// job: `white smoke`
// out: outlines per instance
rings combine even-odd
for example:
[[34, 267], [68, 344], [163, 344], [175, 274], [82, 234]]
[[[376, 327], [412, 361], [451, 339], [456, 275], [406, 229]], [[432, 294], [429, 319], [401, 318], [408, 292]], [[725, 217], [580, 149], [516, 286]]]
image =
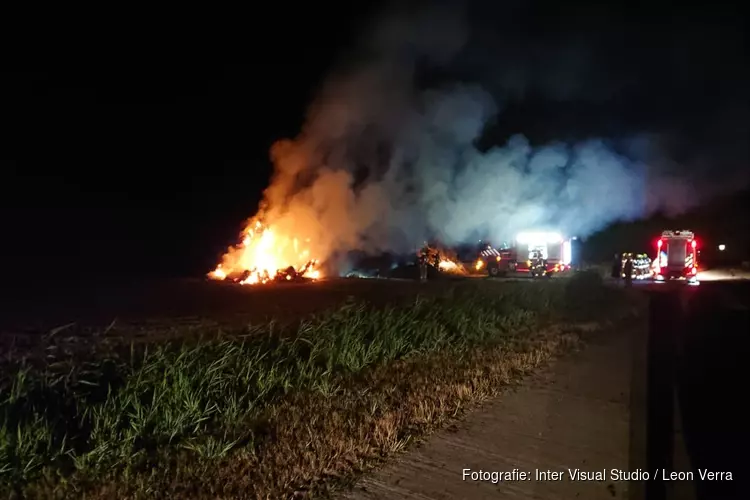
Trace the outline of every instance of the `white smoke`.
[[515, 135], [504, 145], [481, 152], [476, 145], [489, 121], [504, 119], [498, 99], [478, 85], [455, 80], [425, 87], [417, 81], [423, 65], [445, 67], [459, 54], [467, 32], [458, 12], [443, 8], [409, 17], [388, 18], [364, 44], [366, 62], [350, 65], [328, 81], [310, 108], [307, 123], [298, 138], [275, 145], [272, 154], [277, 173], [265, 194], [265, 218], [279, 230], [306, 234], [315, 242], [315, 254], [325, 257], [341, 250], [410, 251], [426, 239], [436, 237], [446, 244], [463, 243], [478, 236], [501, 240], [523, 229], [542, 226], [553, 227], [569, 235], [585, 237], [617, 221], [637, 219], [662, 208], [675, 212], [686, 208], [692, 198], [685, 183], [677, 183], [674, 178], [655, 175], [655, 167], [618, 154], [604, 137], [573, 144], [558, 142], [534, 148], [523, 135]]

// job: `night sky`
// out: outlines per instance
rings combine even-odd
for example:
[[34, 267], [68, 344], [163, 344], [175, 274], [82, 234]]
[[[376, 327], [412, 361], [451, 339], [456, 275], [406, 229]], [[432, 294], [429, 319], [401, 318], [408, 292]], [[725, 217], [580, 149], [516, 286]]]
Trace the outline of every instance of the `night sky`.
[[[99, 59], [77, 64], [39, 65], [32, 71], [3, 72], [0, 77], [4, 91], [1, 113], [6, 136], [1, 184], [3, 231], [2, 262], [12, 277], [28, 272], [65, 277], [81, 270], [92, 277], [104, 271], [123, 274], [199, 275], [210, 269], [257, 206], [272, 169], [267, 153], [274, 140], [295, 136], [304, 123], [306, 108], [326, 75], [339, 64], [357, 60], [358, 52], [352, 49], [374, 7], [324, 7], [317, 4], [306, 12], [287, 13], [276, 27], [279, 36], [266, 35], [281, 14], [235, 35], [231, 57], [219, 47], [216, 58], [185, 58], [185, 63], [134, 58], [125, 63]], [[619, 138], [652, 133], [681, 169], [714, 174], [740, 189], [748, 163], [748, 71], [744, 56], [746, 44], [741, 3], [674, 9], [666, 5], [638, 11], [615, 3], [609, 6], [500, 2], [469, 2], [468, 42], [450, 67], [424, 71], [422, 86], [451, 80], [478, 82], [503, 104], [502, 116], [486, 129], [482, 142], [488, 146], [501, 143], [514, 133], [524, 133], [531, 141], [574, 140], [594, 135]], [[719, 196], [732, 195], [731, 189], [720, 187]]]

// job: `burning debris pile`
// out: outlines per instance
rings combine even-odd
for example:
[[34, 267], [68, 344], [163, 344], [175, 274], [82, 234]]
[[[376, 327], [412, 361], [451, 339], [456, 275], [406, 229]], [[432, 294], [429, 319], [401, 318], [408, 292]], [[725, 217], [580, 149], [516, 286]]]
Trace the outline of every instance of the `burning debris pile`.
[[[342, 274], [348, 278], [383, 278], [416, 279], [419, 275], [419, 265], [420, 257], [425, 250], [424, 247], [416, 251], [402, 254], [396, 254], [387, 252], [377, 255], [353, 252], [349, 258], [347, 271]], [[429, 268], [428, 273], [435, 278], [441, 275], [467, 275], [467, 271], [455, 252], [435, 245], [427, 246], [427, 264]]]
[[468, 273], [455, 252], [439, 245], [434, 245], [430, 247], [431, 259], [431, 263], [441, 272], [450, 274], [463, 275]]
[[264, 284], [274, 282], [294, 282], [318, 280], [322, 273], [317, 269], [318, 261], [310, 256], [309, 238], [302, 242], [297, 238], [278, 234], [256, 218], [245, 229], [241, 243], [229, 249], [228, 253], [224, 255], [222, 263], [207, 276], [212, 279], [230, 281], [244, 285]]
[[466, 271], [464, 267], [461, 263], [451, 260], [445, 259], [441, 259], [438, 266], [440, 270], [447, 273], [456, 274], [466, 274]]

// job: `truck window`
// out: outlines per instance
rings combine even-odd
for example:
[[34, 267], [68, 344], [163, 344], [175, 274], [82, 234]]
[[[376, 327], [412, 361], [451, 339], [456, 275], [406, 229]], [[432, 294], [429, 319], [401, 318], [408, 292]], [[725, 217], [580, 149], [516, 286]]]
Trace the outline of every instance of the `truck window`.
[[551, 244], [553, 245], [548, 245], [547, 250], [547, 258], [550, 260], [562, 260], [562, 244]]
[[684, 267], [686, 263], [687, 253], [688, 248], [686, 242], [681, 242], [675, 241], [667, 243], [668, 266], [673, 267]]

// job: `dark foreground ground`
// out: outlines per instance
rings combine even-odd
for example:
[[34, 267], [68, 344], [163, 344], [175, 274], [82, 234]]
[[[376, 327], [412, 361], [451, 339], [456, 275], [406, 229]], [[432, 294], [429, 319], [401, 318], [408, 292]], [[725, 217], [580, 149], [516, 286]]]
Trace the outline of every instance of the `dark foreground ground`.
[[[733, 499], [748, 498], [749, 436], [745, 402], [750, 324], [750, 281], [706, 281], [696, 287], [639, 284], [632, 293], [649, 295], [649, 315], [629, 330], [596, 339], [583, 353], [558, 361], [547, 373], [535, 378], [516, 393], [501, 397], [470, 417], [456, 429], [440, 434], [370, 477], [363, 478], [346, 497], [360, 500], [380, 498], [408, 499], [423, 498], [524, 498]], [[496, 484], [463, 479], [462, 470], [480, 471], [564, 471], [562, 480], [510, 480]], [[566, 476], [569, 468], [589, 472], [615, 468], [632, 473], [647, 472], [652, 479], [645, 481], [634, 476], [626, 483], [611, 481], [572, 481]], [[681, 474], [676, 480], [665, 481], [672, 473], [694, 473], [694, 481]], [[714, 475], [714, 480], [700, 480], [700, 470]], [[718, 478], [721, 473], [731, 473], [731, 480]]]
[[[661, 469], [683, 472], [688, 468], [706, 470], [713, 473], [732, 472], [732, 481], [695, 481], [699, 499], [747, 498], [750, 468], [747, 412], [745, 408], [748, 356], [750, 352], [750, 281], [744, 280], [722, 281], [720, 275], [696, 287], [638, 284], [632, 292], [648, 294], [650, 305], [648, 322], [634, 332], [631, 347], [622, 347], [622, 356], [633, 359], [629, 424], [630, 434], [629, 469], [656, 472]], [[53, 286], [28, 286], [4, 295], [0, 331], [4, 341], [35, 337], [55, 327], [74, 322], [102, 327], [116, 320], [125, 323], [164, 321], [169, 323], [214, 321], [218, 324], [257, 321], [280, 315], [285, 318], [304, 315], [335, 305], [352, 296], [385, 303], [409, 296], [421, 289], [438, 289], [448, 282], [433, 282], [424, 287], [412, 281], [360, 280], [335, 280], [316, 283], [259, 288], [229, 286], [221, 283], [189, 281], [128, 284], [101, 284], [88, 288], [67, 289]], [[649, 481], [643, 484], [642, 498], [681, 498], [664, 481]], [[689, 460], [683, 464], [679, 457], [681, 448], [686, 450]], [[617, 370], [619, 365], [603, 363], [599, 369]], [[565, 455], [556, 458], [559, 468], [565, 469]], [[576, 416], [572, 413], [560, 425], [569, 425]], [[593, 378], [600, 377], [594, 369], [588, 375]]]
[[[215, 334], [220, 329], [235, 331], [252, 324], [295, 322], [340, 305], [351, 299], [368, 302], [377, 306], [401, 303], [418, 295], [440, 294], [458, 282], [466, 282], [466, 277], [443, 275], [422, 284], [414, 279], [376, 279], [336, 278], [304, 283], [285, 283], [251, 286], [204, 279], [118, 280], [104, 280], [73, 282], [29, 282], [0, 289], [0, 354], [21, 351], [34, 345], [51, 333], [78, 343], [86, 343], [86, 337], [104, 335], [110, 340], [133, 340], [147, 342]], [[497, 285], [498, 281], [479, 277]]]
[[[746, 406], [750, 336], [750, 280], [734, 281], [703, 281], [699, 287], [674, 287], [663, 289], [651, 286], [649, 324], [645, 347], [645, 394], [647, 406], [646, 421], [648, 444], [646, 463], [648, 470], [673, 467], [674, 447], [684, 443], [694, 469], [733, 473], [733, 481], [697, 481], [698, 498], [746, 498], [750, 491], [748, 487], [750, 436]], [[661, 481], [648, 483], [648, 498], [663, 498], [667, 484]], [[683, 443], [676, 442], [674, 428], [677, 414], [681, 419]]]
[[4, 290], [0, 298], [4, 310], [0, 318], [0, 346], [12, 337], [19, 341], [31, 340], [56, 328], [67, 325], [66, 334], [71, 334], [73, 329], [96, 331], [106, 330], [114, 323], [119, 333], [127, 330], [134, 334], [153, 335], [162, 330], [181, 328], [246, 325], [274, 320], [281, 321], [298, 319], [340, 304], [352, 296], [378, 304], [395, 302], [414, 295], [418, 291], [436, 291], [449, 284], [451, 280], [440, 280], [421, 287], [418, 282], [410, 280], [337, 279], [306, 283], [288, 283], [259, 286], [245, 286], [199, 279], [120, 282], [96, 282], [70, 284], [28, 284]]
[[[221, 325], [233, 325], [303, 317], [337, 305], [353, 297], [377, 304], [395, 303], [418, 292], [430, 293], [467, 279], [490, 279], [483, 275], [459, 276], [447, 274], [433, 275], [426, 287], [419, 283], [414, 269], [414, 278], [378, 279], [336, 278], [304, 283], [283, 283], [258, 286], [245, 286], [199, 278], [173, 279], [148, 279], [114, 277], [73, 281], [49, 279], [10, 284], [0, 282], [0, 302], [3, 307], [0, 316], [0, 334], [30, 335], [47, 333], [52, 329], [75, 322], [78, 327], [106, 328], [114, 321], [119, 325], [148, 325], [152, 331], [159, 323], [186, 326], [206, 321]], [[491, 281], [529, 281], [525, 278]]]

